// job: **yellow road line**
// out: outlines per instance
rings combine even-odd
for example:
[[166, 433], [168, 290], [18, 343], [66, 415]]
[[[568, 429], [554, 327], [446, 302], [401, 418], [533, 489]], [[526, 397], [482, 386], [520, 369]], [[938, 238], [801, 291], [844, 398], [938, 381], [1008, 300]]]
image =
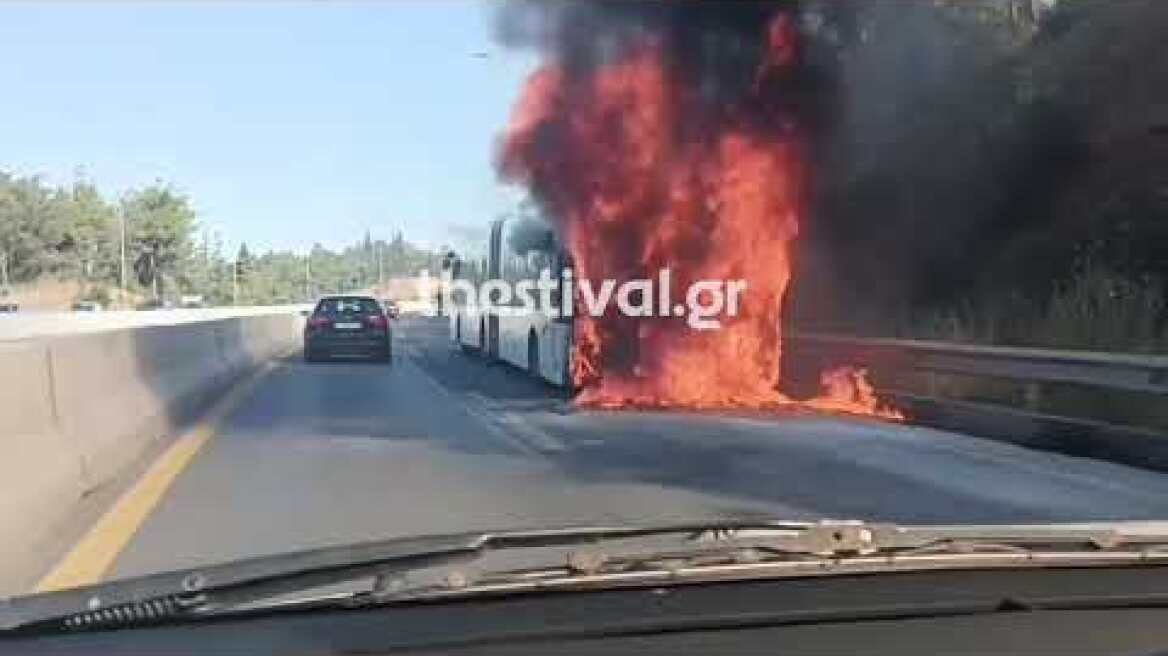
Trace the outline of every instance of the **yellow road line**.
[[174, 481], [204, 445], [215, 433], [220, 423], [250, 392], [263, 377], [276, 367], [271, 362], [236, 386], [209, 411], [206, 416], [176, 440], [89, 530], [48, 574], [41, 579], [34, 589], [37, 593], [92, 584], [99, 581], [166, 493]]

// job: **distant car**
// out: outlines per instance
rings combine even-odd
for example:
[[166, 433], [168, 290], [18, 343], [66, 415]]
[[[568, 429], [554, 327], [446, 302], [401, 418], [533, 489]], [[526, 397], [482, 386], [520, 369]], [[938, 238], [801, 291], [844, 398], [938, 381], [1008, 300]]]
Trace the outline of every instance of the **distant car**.
[[304, 331], [304, 359], [309, 362], [330, 358], [336, 355], [361, 355], [385, 362], [392, 361], [392, 328], [390, 318], [380, 304], [373, 297], [354, 295], [339, 295], [321, 298], [313, 311], [306, 319]]
[[4, 301], [0, 301], [0, 313], [15, 313], [19, 311], [19, 304], [14, 302]]
[[400, 315], [400, 309], [397, 303], [392, 300], [386, 300], [384, 303], [386, 314], [392, 319], [397, 319]]
[[191, 309], [202, 308], [206, 307], [206, 303], [204, 297], [201, 295], [181, 295], [179, 304], [182, 308]]
[[98, 312], [103, 310], [103, 306], [99, 303], [94, 301], [83, 301], [72, 304], [72, 310], [75, 312]]

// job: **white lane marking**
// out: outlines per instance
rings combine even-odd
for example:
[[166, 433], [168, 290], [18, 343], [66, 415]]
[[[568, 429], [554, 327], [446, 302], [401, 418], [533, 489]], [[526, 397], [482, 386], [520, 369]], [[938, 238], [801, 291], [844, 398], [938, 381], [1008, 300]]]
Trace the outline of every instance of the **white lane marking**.
[[[406, 358], [417, 374], [432, 388], [436, 390], [446, 398], [461, 405], [471, 414], [489, 427], [492, 433], [529, 454], [540, 452], [544, 453], [561, 452], [567, 449], [565, 444], [533, 425], [517, 413], [506, 410], [475, 392], [456, 394], [444, 386], [426, 372], [410, 348], [405, 348]], [[407, 335], [408, 331], [401, 331]]]
[[564, 443], [530, 423], [527, 419], [518, 413], [502, 409], [499, 404], [491, 401], [476, 392], [468, 392], [466, 395], [468, 403], [481, 409], [482, 413], [492, 417], [514, 435], [528, 441], [532, 447], [540, 451], [549, 452], [560, 452], [565, 451], [567, 447]]
[[429, 375], [414, 359], [412, 355], [408, 354], [402, 360], [404, 364], [412, 368], [414, 377], [422, 381], [452, 405], [460, 406], [481, 423], [486, 430], [497, 439], [527, 455], [539, 455], [538, 451], [524, 442], [516, 438], [501, 426], [485, 409], [473, 407], [466, 399], [457, 396]]

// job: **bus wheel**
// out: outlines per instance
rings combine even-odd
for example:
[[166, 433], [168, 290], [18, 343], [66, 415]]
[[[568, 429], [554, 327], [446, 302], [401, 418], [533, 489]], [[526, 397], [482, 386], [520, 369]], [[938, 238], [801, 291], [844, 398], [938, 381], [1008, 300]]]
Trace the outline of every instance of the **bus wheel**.
[[541, 378], [539, 359], [539, 355], [538, 340], [534, 331], [529, 333], [527, 356], [528, 371], [530, 375], [537, 378]]

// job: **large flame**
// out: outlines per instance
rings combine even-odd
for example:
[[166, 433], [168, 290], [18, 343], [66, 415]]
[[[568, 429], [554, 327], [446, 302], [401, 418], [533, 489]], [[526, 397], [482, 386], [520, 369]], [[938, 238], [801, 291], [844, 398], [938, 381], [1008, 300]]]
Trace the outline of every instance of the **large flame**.
[[[737, 317], [722, 317], [720, 330], [697, 331], [679, 317], [631, 318], [618, 315], [614, 308], [600, 318], [577, 311], [572, 380], [581, 389], [577, 403], [601, 406], [765, 407], [793, 403], [777, 389], [781, 346], [779, 331], [782, 303], [791, 275], [790, 248], [798, 232], [805, 178], [799, 145], [789, 121], [778, 115], [765, 122], [736, 119], [736, 107], [725, 107], [697, 123], [681, 108], [694, 105], [696, 90], [686, 88], [682, 74], [668, 65], [659, 43], [651, 37], [584, 75], [571, 75], [556, 61], [546, 63], [528, 79], [503, 140], [500, 162], [504, 177], [527, 184], [558, 224], [574, 260], [578, 281], [654, 279], [663, 267], [671, 271], [671, 299], [681, 300], [693, 280], [746, 280]], [[803, 403], [822, 410], [898, 416], [880, 407], [861, 371], [845, 368], [823, 374], [824, 397]], [[766, 50], [744, 102], [766, 102], [758, 95], [768, 79], [793, 63], [794, 34], [787, 14], [780, 14], [759, 34]]]

